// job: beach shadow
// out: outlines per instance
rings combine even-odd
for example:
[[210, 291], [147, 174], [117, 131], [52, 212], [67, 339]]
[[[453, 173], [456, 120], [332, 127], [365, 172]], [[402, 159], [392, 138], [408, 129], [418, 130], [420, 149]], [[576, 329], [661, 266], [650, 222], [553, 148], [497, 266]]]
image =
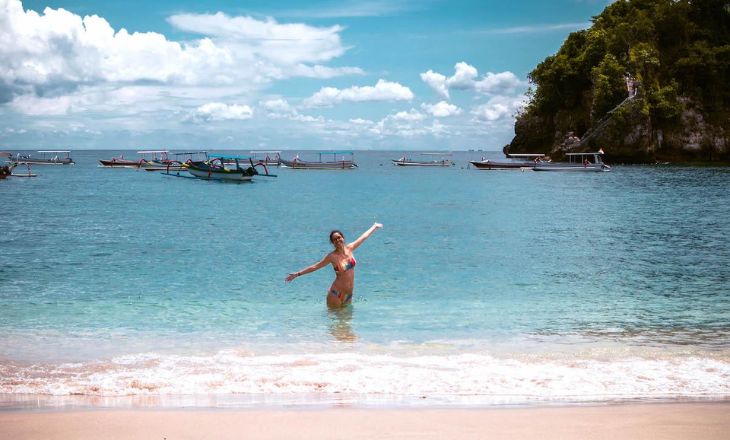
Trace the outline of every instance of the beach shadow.
[[339, 309], [328, 309], [328, 316], [330, 320], [329, 326], [330, 332], [335, 339], [342, 342], [355, 342], [358, 338], [354, 332], [351, 325], [353, 314], [353, 307], [351, 306]]

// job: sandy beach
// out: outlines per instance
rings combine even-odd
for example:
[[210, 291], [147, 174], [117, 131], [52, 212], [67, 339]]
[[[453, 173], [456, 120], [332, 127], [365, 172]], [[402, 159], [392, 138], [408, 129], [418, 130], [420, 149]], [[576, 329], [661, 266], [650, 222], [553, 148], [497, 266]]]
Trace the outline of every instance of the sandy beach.
[[344, 438], [367, 439], [439, 438], [572, 439], [726, 439], [730, 428], [730, 403], [682, 403], [506, 409], [360, 409], [341, 408], [308, 410], [102, 410], [37, 412], [32, 411], [0, 412], [0, 439], [236, 439], [245, 438], [268, 439], [331, 439]]

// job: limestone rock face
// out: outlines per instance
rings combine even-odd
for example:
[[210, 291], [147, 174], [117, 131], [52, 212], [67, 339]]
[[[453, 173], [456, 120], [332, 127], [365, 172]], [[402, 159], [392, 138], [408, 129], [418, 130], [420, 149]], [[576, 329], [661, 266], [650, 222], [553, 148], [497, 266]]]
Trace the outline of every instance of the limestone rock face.
[[641, 99], [634, 99], [621, 106], [590, 128], [581, 133], [559, 129], [570, 125], [560, 113], [551, 118], [531, 116], [518, 118], [515, 125], [515, 136], [511, 143], [504, 148], [507, 153], [546, 153], [558, 160], [568, 152], [597, 151], [600, 147], [606, 152], [605, 161], [616, 163], [692, 162], [715, 163], [730, 163], [730, 116], [713, 115], [713, 122], [709, 122], [705, 111], [688, 99], [683, 99], [685, 109], [672, 123], [654, 124]]

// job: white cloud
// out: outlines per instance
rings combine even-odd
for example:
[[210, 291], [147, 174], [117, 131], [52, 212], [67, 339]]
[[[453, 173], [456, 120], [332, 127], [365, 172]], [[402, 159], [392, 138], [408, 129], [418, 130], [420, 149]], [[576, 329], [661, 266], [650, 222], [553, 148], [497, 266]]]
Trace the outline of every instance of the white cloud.
[[288, 101], [282, 98], [277, 98], [259, 102], [259, 104], [262, 108], [266, 110], [269, 116], [278, 116], [291, 115], [296, 113], [296, 111], [288, 102]]
[[448, 87], [446, 86], [446, 82], [447, 78], [443, 75], [432, 71], [431, 69], [426, 72], [420, 74], [421, 79], [441, 96], [448, 99], [449, 97]]
[[414, 96], [410, 89], [398, 83], [386, 81], [381, 79], [373, 86], [356, 86], [346, 89], [340, 89], [332, 87], [324, 87], [305, 101], [305, 105], [310, 107], [329, 106], [342, 102], [388, 101], [394, 101], [411, 100]]
[[440, 118], [462, 114], [462, 110], [458, 106], [448, 103], [445, 101], [441, 101], [435, 104], [422, 104], [421, 107], [428, 113], [435, 117]]
[[488, 72], [483, 79], [474, 83], [476, 90], [483, 93], [499, 93], [505, 91], [512, 90], [522, 85], [522, 83], [512, 72], [506, 71], [507, 72], [496, 73]]
[[375, 123], [373, 121], [360, 118], [354, 118], [349, 120], [350, 123], [361, 126], [369, 126]]
[[476, 68], [464, 62], [459, 62], [454, 65], [455, 72], [452, 76], [447, 78], [446, 76], [431, 70], [420, 74], [422, 80], [441, 96], [448, 99], [450, 89], [473, 90], [486, 94], [494, 94], [512, 91], [523, 84], [513, 73], [508, 71], [497, 73], [488, 72], [480, 81], [478, 78], [478, 72]]
[[199, 122], [206, 122], [232, 120], [242, 120], [251, 119], [253, 116], [253, 111], [248, 105], [228, 104], [216, 102], [213, 102], [202, 105], [196, 109], [192, 116], [192, 120]]
[[414, 109], [407, 112], [403, 111], [388, 115], [376, 123], [368, 124], [360, 124], [360, 126], [366, 129], [368, 133], [375, 135], [381, 138], [394, 137], [414, 138], [415, 137], [432, 136], [439, 137], [449, 133], [447, 127], [442, 124], [437, 120], [432, 120], [430, 124], [426, 123], [426, 116]]
[[478, 72], [476, 68], [464, 62], [460, 62], [455, 65], [455, 72], [453, 76], [449, 77], [446, 81], [446, 87], [458, 89], [471, 89], [474, 85], [474, 79], [478, 77]]
[[[104, 18], [94, 15], [82, 17], [63, 9], [45, 8], [42, 13], [24, 9], [20, 0], [0, 0], [0, 99], [7, 102], [20, 95], [55, 97], [72, 94], [80, 87], [89, 87], [107, 84], [126, 85], [162, 85], [209, 88], [234, 86], [243, 91], [256, 90], [276, 80], [293, 77], [328, 78], [344, 75], [363, 74], [362, 69], [355, 67], [329, 67], [323, 64], [344, 54], [347, 49], [340, 40], [341, 26], [318, 27], [299, 23], [282, 24], [272, 19], [260, 20], [249, 17], [230, 17], [224, 14], [181, 14], [170, 17], [169, 22], [180, 30], [202, 34], [201, 38], [183, 42], [170, 41], [163, 34], [152, 32], [129, 32], [124, 29], [115, 30]], [[63, 112], [63, 100], [58, 99], [56, 114]], [[19, 105], [14, 108], [28, 108]]]
[[390, 117], [397, 121], [419, 121], [424, 120], [426, 116], [414, 109], [409, 110], [408, 112], [404, 111], [398, 112]]
[[514, 114], [518, 112], [526, 103], [526, 99], [524, 96], [508, 97], [498, 96], [491, 99], [486, 103], [475, 107], [471, 112], [476, 121], [486, 122], [491, 123], [496, 121], [511, 120]]

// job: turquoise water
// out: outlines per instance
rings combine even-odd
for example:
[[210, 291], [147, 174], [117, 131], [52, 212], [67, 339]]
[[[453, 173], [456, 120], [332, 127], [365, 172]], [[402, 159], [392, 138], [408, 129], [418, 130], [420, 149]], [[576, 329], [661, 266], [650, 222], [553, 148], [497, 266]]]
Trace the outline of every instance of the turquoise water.
[[[4, 212], [0, 222], [0, 394], [14, 395], [151, 396], [293, 396], [306, 402], [316, 396], [359, 403], [430, 398], [442, 404], [480, 405], [562, 401], [572, 402], [656, 398], [727, 398], [730, 394], [730, 170], [723, 168], [615, 166], [611, 173], [542, 173], [511, 171], [478, 171], [467, 167], [468, 161], [499, 153], [455, 153], [456, 167], [431, 169], [393, 167], [390, 163], [400, 152], [356, 152], [359, 169], [348, 171], [272, 170], [279, 176], [242, 185], [169, 177], [146, 171], [99, 168], [96, 161], [119, 153], [108, 151], [77, 151], [75, 166], [35, 166], [38, 178], [0, 181]], [[327, 238], [331, 229], [339, 229], [352, 241], [375, 221], [385, 225], [358, 249], [354, 307], [337, 313], [326, 310], [325, 294], [334, 276], [330, 267], [284, 284], [286, 274], [314, 263], [331, 250]]]

